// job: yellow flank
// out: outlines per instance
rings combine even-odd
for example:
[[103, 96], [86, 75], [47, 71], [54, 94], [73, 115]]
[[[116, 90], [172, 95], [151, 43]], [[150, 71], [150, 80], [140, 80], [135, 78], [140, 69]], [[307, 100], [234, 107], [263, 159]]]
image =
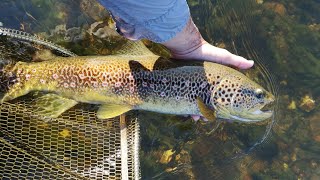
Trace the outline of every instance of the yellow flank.
[[44, 106], [42, 112], [45, 116], [56, 117], [80, 102], [102, 105], [96, 115], [101, 119], [114, 117], [133, 109], [138, 109], [173, 114], [189, 114], [205, 116], [208, 120], [215, 120], [216, 116], [220, 118], [228, 118], [241, 121], [262, 120], [270, 117], [272, 113], [259, 111], [263, 106], [273, 101], [273, 96], [257, 84], [251, 81], [241, 73], [229, 67], [209, 62], [185, 62], [165, 59], [155, 55], [129, 55], [66, 57], [53, 57], [49, 56], [49, 60], [40, 62], [28, 63], [19, 62], [9, 70], [15, 79], [13, 84], [3, 98], [1, 102], [11, 100], [24, 95], [32, 91], [42, 91], [50, 94], [38, 99], [38, 107]]

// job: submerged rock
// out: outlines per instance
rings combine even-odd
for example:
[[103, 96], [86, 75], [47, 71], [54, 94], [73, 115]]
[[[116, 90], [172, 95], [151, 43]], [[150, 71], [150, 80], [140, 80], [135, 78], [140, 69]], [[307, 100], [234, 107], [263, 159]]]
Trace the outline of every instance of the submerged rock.
[[85, 12], [88, 16], [92, 18], [96, 21], [98, 21], [107, 17], [108, 18], [110, 18], [107, 11], [106, 10], [101, 4], [94, 2], [96, 1], [84, 0], [80, 0], [80, 7], [81, 11]]
[[110, 23], [112, 22], [105, 21], [107, 22], [101, 21], [97, 22], [96, 22], [90, 25], [90, 27], [87, 31], [90, 35], [92, 34], [102, 39], [109, 37], [119, 36], [119, 34], [113, 29], [111, 27], [115, 26]]
[[320, 142], [320, 112], [318, 112], [316, 113], [309, 118], [310, 127], [312, 136], [315, 141]]
[[171, 149], [169, 150], [168, 150], [163, 153], [159, 162], [162, 164], [166, 164], [170, 162], [172, 158], [172, 155], [176, 152]]
[[85, 34], [85, 31], [83, 30], [79, 27], [74, 27], [67, 29], [67, 30], [64, 36], [64, 40], [67, 42], [75, 42], [83, 39]]
[[301, 100], [301, 102], [299, 106], [301, 109], [307, 112], [308, 112], [312, 111], [315, 107], [315, 101], [308, 95], [304, 96]]
[[312, 24], [308, 26], [311, 31], [320, 32], [320, 24], [314, 24], [316, 23]]
[[290, 110], [295, 110], [296, 108], [296, 103], [293, 99], [288, 106], [287, 108]]
[[272, 2], [268, 2], [264, 3], [267, 8], [272, 10], [276, 13], [283, 16], [284, 15], [285, 15], [287, 11], [284, 5], [280, 3]]
[[258, 4], [262, 4], [263, 2], [263, 0], [256, 0], [257, 5]]

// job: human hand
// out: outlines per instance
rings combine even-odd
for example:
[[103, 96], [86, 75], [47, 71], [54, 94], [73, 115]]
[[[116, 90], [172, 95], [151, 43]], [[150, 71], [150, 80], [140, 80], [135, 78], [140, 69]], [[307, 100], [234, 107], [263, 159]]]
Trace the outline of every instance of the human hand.
[[[254, 62], [252, 60], [248, 60], [240, 56], [230, 53], [228, 50], [213, 46], [204, 40], [201, 35], [191, 18], [190, 19], [185, 28], [180, 32], [176, 36], [170, 40], [163, 43], [161, 43], [171, 50], [173, 58], [180, 59], [189, 59], [210, 61], [222, 64], [229, 65], [242, 69], [247, 69], [253, 66]], [[207, 120], [205, 118], [198, 115], [190, 115], [196, 121], [200, 119]]]
[[185, 28], [180, 32], [172, 39], [163, 43], [161, 43], [171, 50], [172, 56], [177, 59], [190, 59], [210, 61], [222, 64], [229, 65], [242, 69], [247, 69], [253, 66], [254, 62], [252, 60], [248, 60], [240, 56], [230, 53], [228, 50], [213, 46], [204, 40], [201, 35], [197, 28], [194, 24], [191, 17]]

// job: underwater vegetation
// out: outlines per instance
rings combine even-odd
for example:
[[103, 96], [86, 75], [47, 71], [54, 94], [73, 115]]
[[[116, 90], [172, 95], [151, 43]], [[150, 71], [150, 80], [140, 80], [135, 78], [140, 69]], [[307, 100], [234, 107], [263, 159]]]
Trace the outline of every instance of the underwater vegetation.
[[[320, 153], [319, 129], [320, 116], [319, 112], [320, 88], [320, 33], [319, 29], [320, 17], [320, 2], [315, 0], [299, 1], [252, 1], [248, 0], [242, 1], [233, 1], [190, 1], [192, 6], [193, 18], [197, 20], [195, 24], [201, 24], [200, 29], [203, 34], [209, 35], [208, 39], [213, 43], [227, 48], [231, 51], [250, 58], [263, 61], [278, 81], [278, 85], [280, 89], [278, 117], [271, 144], [276, 143], [272, 149], [268, 149], [269, 145], [256, 157], [256, 161], [251, 163], [248, 167], [241, 170], [241, 176], [245, 179], [266, 179], [275, 178], [284, 179], [288, 178], [307, 179], [319, 179], [319, 157], [315, 154]], [[267, 151], [273, 154], [262, 154]]]

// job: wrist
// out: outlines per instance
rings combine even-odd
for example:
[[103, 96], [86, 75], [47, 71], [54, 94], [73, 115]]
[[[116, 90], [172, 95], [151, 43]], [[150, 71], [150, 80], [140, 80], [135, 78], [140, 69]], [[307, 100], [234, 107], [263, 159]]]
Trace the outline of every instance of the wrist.
[[161, 43], [162, 44], [168, 48], [169, 48], [171, 52], [174, 57], [184, 56], [189, 54], [193, 52], [203, 45], [203, 44], [207, 44], [207, 43], [202, 37], [198, 29], [194, 23], [193, 22], [191, 17], [190, 17], [188, 22], [181, 32], [180, 32], [173, 38], [165, 42]]

